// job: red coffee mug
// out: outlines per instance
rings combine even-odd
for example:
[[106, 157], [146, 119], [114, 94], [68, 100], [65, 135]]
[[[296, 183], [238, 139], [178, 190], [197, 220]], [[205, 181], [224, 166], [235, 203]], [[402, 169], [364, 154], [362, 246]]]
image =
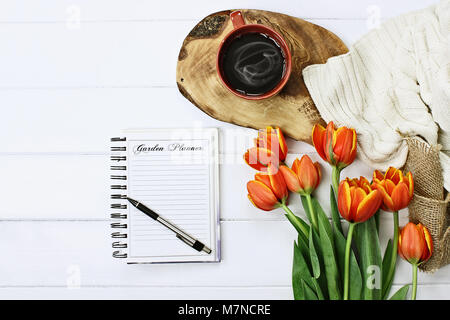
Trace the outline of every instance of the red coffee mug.
[[[233, 24], [234, 29], [224, 37], [219, 47], [216, 60], [216, 67], [219, 77], [226, 88], [236, 95], [245, 99], [252, 100], [259, 100], [271, 97], [278, 93], [284, 86], [287, 82], [291, 73], [291, 54], [288, 45], [280, 34], [269, 27], [259, 24], [245, 24], [241, 11], [235, 11], [230, 14], [230, 18]], [[227, 44], [237, 37], [249, 33], [261, 33], [275, 40], [283, 52], [285, 63], [285, 69], [281, 79], [277, 85], [271, 90], [260, 95], [246, 95], [233, 89], [227, 82], [222, 70], [221, 63], [222, 54]]]

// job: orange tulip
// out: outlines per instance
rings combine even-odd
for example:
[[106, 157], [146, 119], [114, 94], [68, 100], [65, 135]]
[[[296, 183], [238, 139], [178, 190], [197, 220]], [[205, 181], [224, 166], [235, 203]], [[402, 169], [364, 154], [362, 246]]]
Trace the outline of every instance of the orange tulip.
[[338, 208], [340, 213], [343, 218], [352, 223], [358, 223], [366, 221], [374, 215], [381, 205], [382, 199], [381, 193], [377, 190], [372, 190], [366, 179], [362, 177], [360, 180], [356, 179], [350, 179], [348, 178], [344, 180], [339, 184], [338, 193]]
[[416, 299], [417, 287], [417, 270], [419, 265], [427, 261], [432, 256], [433, 250], [433, 241], [427, 228], [421, 224], [415, 224], [409, 221], [401, 231], [398, 240], [398, 252], [401, 257], [411, 263], [413, 267], [412, 292], [411, 297], [412, 301]]
[[333, 122], [331, 120], [325, 128], [317, 123], [313, 128], [312, 137], [313, 144], [321, 158], [340, 170], [352, 163], [356, 156], [357, 145], [356, 141], [357, 136], [355, 130], [345, 127], [334, 128]]
[[398, 252], [401, 257], [407, 261], [412, 264], [420, 264], [428, 260], [431, 256], [433, 252], [433, 244], [432, 239], [429, 232], [427, 228], [420, 223], [416, 225], [410, 221], [405, 227], [401, 230], [398, 243]]
[[321, 178], [321, 171], [320, 166], [318, 162], [314, 163], [312, 161], [306, 154], [299, 160], [298, 158], [293, 161], [292, 169], [288, 167], [283, 165], [279, 168], [282, 173], [288, 188], [290, 191], [298, 193], [302, 195], [309, 195], [316, 189], [320, 182]]
[[258, 136], [255, 140], [255, 147], [249, 149], [244, 155], [244, 159], [247, 164], [256, 170], [266, 172], [269, 164], [271, 163], [277, 166], [286, 159], [288, 151], [287, 145], [283, 134], [280, 128], [267, 127], [265, 130], [259, 130]]
[[267, 173], [259, 173], [255, 174], [255, 180], [250, 181], [247, 183], [248, 197], [251, 202], [258, 208], [267, 211], [269, 211], [279, 207], [286, 203], [288, 196], [287, 186], [281, 173], [273, 164], [268, 164]]
[[255, 140], [256, 147], [260, 148], [264, 148], [269, 150], [281, 161], [285, 160], [288, 152], [288, 148], [283, 134], [280, 128], [277, 127], [275, 128], [269, 126], [264, 130], [258, 130], [258, 136]]
[[383, 198], [382, 210], [395, 212], [407, 207], [413, 196], [414, 188], [414, 183], [411, 171], [404, 175], [401, 170], [391, 167], [390, 167], [384, 175], [376, 169], [373, 174], [373, 178], [372, 187], [380, 191]]

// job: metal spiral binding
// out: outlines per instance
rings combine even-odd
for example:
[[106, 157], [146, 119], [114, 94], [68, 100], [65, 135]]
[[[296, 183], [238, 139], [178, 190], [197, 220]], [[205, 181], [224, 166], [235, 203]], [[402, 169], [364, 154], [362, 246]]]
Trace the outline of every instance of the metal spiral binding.
[[[115, 211], [110, 214], [112, 220], [111, 225], [111, 229], [120, 229], [111, 233], [111, 238], [116, 240], [112, 242], [112, 248], [119, 249], [112, 252], [112, 257], [121, 259], [127, 258], [127, 253], [123, 250], [127, 249], [128, 245], [125, 239], [128, 237], [126, 232], [118, 230], [127, 230], [127, 224], [121, 221], [126, 221], [127, 217], [126, 211], [121, 211], [127, 209], [127, 203], [112, 203], [109, 207]], [[127, 165], [117, 165], [117, 162], [126, 162], [127, 158], [126, 155], [121, 154], [117, 154], [117, 152], [122, 152], [126, 151], [126, 146], [111, 146], [111, 151], [113, 153], [110, 157], [111, 162], [116, 164], [111, 165], [110, 168], [111, 172], [118, 171], [127, 171]], [[127, 195], [120, 193], [122, 191], [117, 191], [111, 195], [111, 199], [123, 201], [127, 199]], [[127, 190], [126, 184], [111, 184], [111, 190]], [[111, 180], [127, 180], [127, 175], [111, 174]], [[110, 139], [112, 143], [123, 142], [127, 141], [125, 137], [118, 137]]]
[[114, 190], [126, 190], [127, 188], [127, 186], [125, 185], [111, 185], [111, 189]]

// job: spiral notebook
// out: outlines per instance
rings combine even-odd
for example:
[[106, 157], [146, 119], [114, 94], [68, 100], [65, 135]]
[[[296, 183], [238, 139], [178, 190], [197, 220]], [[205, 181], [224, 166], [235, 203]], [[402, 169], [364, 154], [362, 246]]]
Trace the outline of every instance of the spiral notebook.
[[[124, 130], [122, 138], [111, 138], [111, 168], [112, 190], [111, 217], [113, 257], [125, 259], [127, 263], [209, 262], [220, 262], [220, 240], [218, 163], [218, 131], [215, 127], [205, 129], [164, 129]], [[173, 232], [127, 203], [127, 196], [139, 201], [212, 249], [210, 254], [198, 252], [178, 239]]]

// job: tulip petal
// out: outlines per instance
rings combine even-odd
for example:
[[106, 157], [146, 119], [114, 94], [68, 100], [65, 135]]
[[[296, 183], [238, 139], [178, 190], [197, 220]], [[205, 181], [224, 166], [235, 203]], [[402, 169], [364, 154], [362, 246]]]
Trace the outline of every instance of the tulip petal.
[[319, 124], [315, 124], [313, 128], [312, 133], [312, 141], [315, 148], [320, 157], [325, 161], [327, 161], [327, 159], [324, 150], [325, 130], [325, 128]]
[[315, 162], [314, 165], [316, 167], [317, 175], [318, 173], [318, 177], [315, 187], [314, 185], [314, 189], [316, 189], [320, 183], [322, 176], [320, 164], [317, 162]]
[[287, 143], [286, 143], [284, 135], [279, 127], [276, 127], [275, 131], [278, 138], [278, 142], [280, 150], [280, 160], [283, 161], [285, 160], [288, 153], [288, 150]]
[[389, 167], [387, 171], [385, 173], [383, 179], [392, 179], [396, 173], [397, 171], [398, 170], [394, 167]]
[[373, 173], [373, 181], [379, 180], [380, 181], [384, 179], [384, 175], [378, 170], [375, 170]]
[[273, 164], [269, 164], [267, 171], [268, 173], [269, 179], [270, 177], [271, 188], [276, 197], [281, 200], [287, 198], [288, 196], [288, 192], [285, 180], [284, 179], [283, 175]]
[[255, 180], [264, 183], [267, 187], [271, 188], [270, 178], [269, 177], [267, 173], [256, 173], [255, 176]]
[[414, 190], [414, 181], [411, 172], [408, 172], [405, 177], [406, 177], [410, 198], [414, 197], [413, 196]]
[[333, 151], [336, 156], [336, 162], [342, 164], [342, 167], [346, 166], [353, 162], [356, 155], [356, 134], [354, 129], [350, 129], [346, 127], [340, 127], [335, 131], [333, 140]]
[[306, 193], [311, 193], [314, 189], [316, 185], [319, 178], [316, 168], [308, 155], [304, 155], [301, 159], [299, 164], [298, 173], [298, 179], [302, 187]]
[[356, 215], [356, 219], [354, 219], [358, 222], [363, 222], [367, 220], [373, 216], [379, 208], [381, 204], [382, 200], [382, 198], [381, 194], [378, 190], [374, 190], [368, 194], [360, 203], [357, 209]]
[[325, 136], [323, 143], [324, 143], [323, 149], [326, 157], [326, 161], [333, 165], [337, 164], [336, 163], [336, 158], [333, 152], [334, 143], [333, 139], [335, 130], [334, 125], [332, 121], [330, 121], [326, 127]]
[[343, 180], [340, 184], [338, 188], [338, 208], [340, 213], [343, 218], [348, 220], [348, 218], [350, 215], [351, 202], [352, 202], [350, 191], [350, 187], [347, 181]]
[[392, 192], [391, 196], [394, 206], [394, 210], [397, 211], [407, 207], [410, 201], [409, 192], [407, 184], [404, 182], [400, 182], [394, 189]]
[[392, 193], [396, 186], [391, 180], [384, 180], [384, 182], [385, 188], [388, 194], [392, 196]]
[[399, 235], [398, 249], [398, 253], [401, 257], [402, 259], [407, 260], [405, 256], [403, 255], [402, 248], [402, 232], [400, 232]]
[[[380, 192], [382, 196], [383, 200], [383, 201], [384, 207], [383, 205], [383, 210], [388, 211], [395, 211], [393, 201], [391, 197], [386, 190], [383, 184], [384, 183], [375, 183], [371, 185]], [[381, 181], [384, 182], [384, 181], [385, 180]]]
[[298, 192], [302, 191], [298, 178], [294, 171], [288, 167], [283, 165], [279, 169], [283, 175], [285, 181], [287, 186], [290, 191], [298, 193]]
[[419, 224], [421, 227], [425, 241], [426, 246], [426, 250], [424, 250], [424, 254], [422, 256], [421, 260], [422, 262], [426, 261], [432, 256], [433, 250], [433, 242], [430, 234], [427, 228], [419, 223]]
[[247, 194], [248, 198], [253, 205], [257, 208], [266, 211], [270, 211], [274, 209], [274, 206], [269, 205], [264, 202], [262, 202], [258, 200], [254, 200], [250, 194]]
[[291, 167], [293, 171], [294, 171], [297, 176], [299, 172], [300, 162], [300, 161], [297, 157], [293, 162], [292, 166]]
[[272, 210], [276, 205], [278, 201], [276, 197], [270, 188], [263, 183], [259, 181], [252, 180], [247, 183], [247, 188], [249, 197], [254, 205], [263, 210]]
[[357, 211], [359, 206], [361, 202], [365, 199], [366, 195], [365, 191], [361, 188], [357, 187], [352, 187], [350, 188], [351, 198], [351, 204], [349, 221], [354, 222], [358, 222], [357, 217]]

